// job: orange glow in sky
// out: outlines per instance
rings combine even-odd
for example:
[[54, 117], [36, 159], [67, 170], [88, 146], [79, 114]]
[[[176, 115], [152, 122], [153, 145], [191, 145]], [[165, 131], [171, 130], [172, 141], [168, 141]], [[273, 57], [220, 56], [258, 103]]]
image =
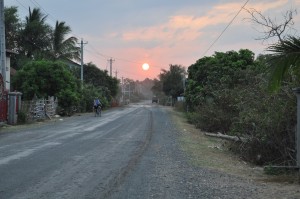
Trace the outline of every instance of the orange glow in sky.
[[[205, 56], [210, 56], [216, 52], [224, 52], [232, 50], [249, 49], [257, 55], [265, 52], [267, 44], [256, 39], [263, 36], [259, 33], [263, 31], [260, 27], [256, 26], [249, 20], [250, 16], [244, 9], [234, 18], [239, 11], [246, 1], [234, 0], [219, 1], [203, 0], [176, 1], [146, 0], [130, 1], [126, 0], [118, 1], [91, 0], [87, 2], [77, 1], [71, 4], [63, 0], [58, 7], [57, 1], [39, 0], [40, 9], [48, 16], [46, 21], [54, 28], [56, 20], [65, 22], [72, 30], [70, 35], [88, 42], [84, 47], [84, 63], [91, 62], [101, 69], [110, 71], [108, 59], [113, 58], [112, 72], [118, 79], [125, 78], [142, 81], [146, 78], [152, 79], [157, 78], [162, 69], [168, 70], [170, 65], [181, 65], [187, 68]], [[245, 9], [255, 9], [265, 15], [280, 22], [284, 13], [292, 8], [300, 8], [300, 0], [251, 0], [246, 4]], [[38, 5], [32, 1], [8, 0], [3, 2], [5, 7], [17, 6], [20, 19], [24, 21], [28, 13], [28, 7], [34, 8]], [[294, 30], [299, 31], [300, 14], [294, 16]], [[142, 66], [146, 61], [150, 66], [146, 71]], [[225, 31], [223, 30], [233, 18], [235, 19]], [[73, 10], [80, 10], [80, 14]], [[222, 36], [216, 41], [222, 32]], [[267, 43], [274, 43], [274, 40]]]

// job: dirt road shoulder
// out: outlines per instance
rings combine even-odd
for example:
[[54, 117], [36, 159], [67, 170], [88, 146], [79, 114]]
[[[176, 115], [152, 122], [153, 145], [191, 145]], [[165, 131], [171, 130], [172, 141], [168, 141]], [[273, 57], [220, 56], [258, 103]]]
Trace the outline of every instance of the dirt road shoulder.
[[292, 197], [296, 196], [300, 198], [300, 184], [298, 184], [298, 177], [294, 175], [284, 175], [274, 176], [265, 174], [262, 167], [252, 165], [244, 161], [236, 155], [234, 154], [226, 147], [227, 141], [217, 138], [205, 136], [203, 132], [192, 125], [188, 123], [183, 113], [170, 108], [166, 108], [171, 113], [173, 121], [175, 122], [177, 127], [181, 133], [180, 138], [180, 145], [182, 149], [189, 157], [190, 164], [197, 167], [202, 167], [218, 171], [248, 179], [262, 183], [263, 183], [274, 188], [274, 193], [282, 191], [289, 191], [292, 195]]

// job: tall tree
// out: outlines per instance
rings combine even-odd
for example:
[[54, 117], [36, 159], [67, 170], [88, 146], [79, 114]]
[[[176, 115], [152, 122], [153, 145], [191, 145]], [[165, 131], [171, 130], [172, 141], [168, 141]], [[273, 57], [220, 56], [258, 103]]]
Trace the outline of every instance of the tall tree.
[[98, 68], [95, 64], [91, 63], [88, 63], [88, 64], [84, 66], [84, 82], [92, 85], [99, 88], [103, 88], [104, 91], [109, 93], [112, 97], [115, 97], [117, 95], [118, 89], [118, 83], [119, 83], [117, 79], [109, 76], [106, 70], [104, 71]]
[[46, 25], [46, 20], [47, 16], [42, 13], [39, 8], [35, 8], [31, 11], [30, 7], [29, 10], [29, 14], [25, 19], [24, 29], [21, 32], [20, 44], [21, 48], [20, 49], [20, 53], [28, 58], [32, 59], [36, 59], [42, 56], [43, 56], [44, 51], [49, 50], [51, 34], [51, 28], [47, 23]]
[[246, 81], [244, 76], [247, 74], [247, 69], [255, 67], [254, 53], [247, 49], [242, 49], [237, 52], [236, 51], [220, 52], [216, 52], [212, 57], [206, 57], [199, 59], [196, 63], [191, 65], [188, 69], [188, 84], [186, 92], [186, 96], [187, 102], [191, 108], [197, 106], [202, 103], [204, 103], [208, 100], [212, 100], [216, 97], [215, 94], [219, 91], [221, 92], [226, 89], [234, 89], [237, 85], [250, 83]]
[[183, 82], [185, 73], [185, 69], [183, 66], [179, 65], [172, 65], [171, 63], [169, 70], [169, 71], [163, 69], [161, 74], [159, 76], [160, 80], [162, 83], [162, 89], [164, 93], [168, 96], [172, 96], [173, 100], [174, 99], [184, 93]]
[[58, 22], [57, 20], [55, 27], [53, 31], [52, 39], [52, 43], [51, 45], [52, 47], [50, 55], [55, 59], [59, 59], [64, 58], [71, 59], [80, 60], [80, 49], [81, 48], [77, 47], [77, 43], [78, 39], [77, 38], [72, 36], [67, 38], [66, 37], [67, 35], [71, 33], [71, 28], [64, 23], [66, 22]]
[[162, 93], [162, 82], [155, 78], [153, 81], [153, 85], [151, 89], [151, 90], [153, 93], [153, 94], [157, 96], [161, 93]]
[[18, 15], [18, 11], [17, 7], [13, 6], [11, 7], [5, 8], [4, 12], [5, 18], [5, 30], [6, 48], [8, 49], [17, 51], [18, 45], [18, 35], [21, 27], [21, 23]]

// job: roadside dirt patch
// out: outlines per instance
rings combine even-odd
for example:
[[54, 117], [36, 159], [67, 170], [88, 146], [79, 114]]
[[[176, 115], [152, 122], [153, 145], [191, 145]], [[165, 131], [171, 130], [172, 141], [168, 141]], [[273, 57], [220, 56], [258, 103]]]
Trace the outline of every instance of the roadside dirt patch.
[[286, 198], [300, 198], [300, 190], [299, 177], [296, 173], [289, 175], [280, 175], [274, 176], [265, 174], [262, 167], [252, 165], [244, 161], [228, 150], [226, 146], [228, 141], [217, 138], [206, 136], [203, 132], [187, 122], [183, 112], [178, 112], [171, 108], [167, 108], [171, 114], [174, 121], [181, 132], [180, 137], [180, 144], [182, 149], [188, 156], [192, 165], [199, 167], [215, 170], [250, 180], [256, 181], [272, 187], [273, 192], [269, 193], [270, 188], [266, 194], [266, 195], [275, 196], [280, 192], [287, 192]]

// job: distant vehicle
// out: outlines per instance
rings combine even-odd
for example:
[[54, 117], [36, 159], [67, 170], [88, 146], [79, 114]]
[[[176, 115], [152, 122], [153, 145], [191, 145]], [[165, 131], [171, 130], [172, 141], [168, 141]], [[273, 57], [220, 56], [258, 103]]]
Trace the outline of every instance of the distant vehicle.
[[152, 99], [152, 103], [158, 103], [158, 98], [155, 96], [153, 96]]

